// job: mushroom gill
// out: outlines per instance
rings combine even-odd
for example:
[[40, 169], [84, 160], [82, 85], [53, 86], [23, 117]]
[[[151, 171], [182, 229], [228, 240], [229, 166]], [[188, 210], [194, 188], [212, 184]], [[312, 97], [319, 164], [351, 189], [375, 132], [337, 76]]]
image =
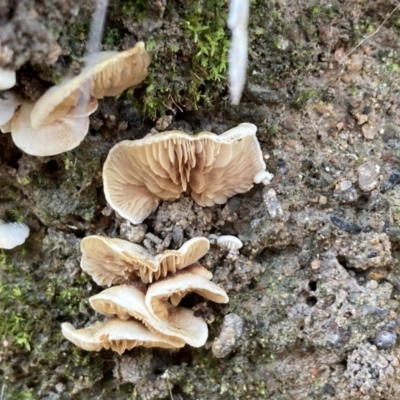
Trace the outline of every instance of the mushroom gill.
[[85, 58], [86, 65], [78, 75], [72, 78], [65, 78], [60, 85], [54, 86], [47, 90], [43, 95], [35, 104], [31, 114], [31, 123], [33, 128], [36, 129], [43, 124], [48, 124], [62, 117], [67, 114], [72, 115], [72, 110], [77, 111], [80, 104], [85, 104], [87, 98], [93, 98], [100, 99], [106, 96], [116, 96], [129, 87], [136, 85], [146, 78], [147, 74], [147, 67], [150, 62], [150, 56], [146, 51], [143, 42], [138, 42], [134, 47], [122, 52], [111, 51], [107, 52], [93, 53]]
[[171, 276], [160, 280], [154, 283], [149, 287], [145, 297], [145, 303], [147, 307], [160, 321], [164, 321], [169, 318], [170, 308], [168, 304], [168, 299], [175, 307], [179, 304], [182, 298], [188, 293], [194, 292], [209, 300], [218, 303], [227, 303], [229, 299], [225, 291], [217, 285], [210, 281], [212, 277], [212, 273], [200, 265], [196, 264]]
[[164, 321], [159, 321], [148, 309], [145, 304], [145, 293], [138, 288], [132, 285], [122, 285], [109, 288], [96, 295], [92, 296], [89, 301], [93, 309], [100, 313], [109, 317], [116, 316], [122, 320], [126, 320], [132, 317], [142, 322], [150, 331], [159, 336], [175, 342], [176, 347], [182, 347], [186, 343], [195, 347], [199, 347], [205, 344], [208, 334], [208, 329], [204, 319], [193, 316], [193, 311], [180, 307], [170, 307], [168, 318]]
[[261, 181], [268, 184], [273, 175], [265, 171], [266, 167], [256, 135], [256, 125], [244, 123], [220, 135], [216, 135], [210, 132], [203, 132], [192, 136], [180, 131], [171, 131], [148, 136], [143, 139], [134, 141], [122, 141], [111, 149], [103, 168], [104, 191], [108, 203], [122, 216], [135, 224], [140, 223], [152, 212], [156, 209], [161, 200], [173, 200], [178, 198], [182, 192], [187, 191], [200, 206], [208, 206], [225, 203], [230, 196], [250, 190], [254, 183]]
[[100, 285], [109, 285], [122, 282], [126, 280], [137, 280], [141, 279], [144, 283], [148, 283], [184, 268], [196, 262], [205, 255], [209, 248], [209, 243], [208, 239], [199, 237], [191, 239], [182, 245], [180, 249], [176, 250], [166, 250], [162, 254], [154, 256], [141, 246], [121, 239], [117, 239], [98, 236], [90, 236], [83, 239], [81, 243], [82, 258], [81, 263], [81, 268], [86, 272], [91, 275], [95, 282]]
[[158, 347], [171, 349], [177, 347], [174, 341], [157, 335], [151, 332], [143, 325], [139, 322], [134, 320], [122, 320], [114, 318], [101, 322], [99, 321], [88, 327], [81, 329], [76, 329], [69, 323], [62, 323], [62, 332], [65, 337], [77, 346], [89, 351], [98, 351], [103, 348], [107, 349], [111, 349], [121, 354], [125, 351], [137, 346], [152, 347]]

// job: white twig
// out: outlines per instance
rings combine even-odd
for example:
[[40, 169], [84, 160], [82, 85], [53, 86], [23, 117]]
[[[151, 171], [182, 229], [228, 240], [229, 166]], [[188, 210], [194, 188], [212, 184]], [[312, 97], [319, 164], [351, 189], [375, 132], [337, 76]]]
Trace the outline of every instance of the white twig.
[[235, 105], [239, 104], [246, 80], [248, 49], [248, 31], [247, 31], [249, 12], [249, 0], [231, 0], [230, 5], [228, 21], [228, 26], [232, 32], [231, 46], [229, 52], [229, 79], [231, 103]]

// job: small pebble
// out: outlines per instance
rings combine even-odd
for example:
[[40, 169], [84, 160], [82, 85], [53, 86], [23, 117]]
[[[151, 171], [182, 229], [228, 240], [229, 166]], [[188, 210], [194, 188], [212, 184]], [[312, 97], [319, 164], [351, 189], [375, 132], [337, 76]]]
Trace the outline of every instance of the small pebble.
[[318, 259], [316, 259], [311, 262], [311, 268], [314, 270], [316, 270], [320, 268], [322, 263], [322, 261]]
[[326, 196], [320, 195], [322, 196], [319, 196], [318, 200], [319, 204], [323, 205], [327, 204], [327, 200], [328, 200]]
[[341, 191], [344, 191], [350, 189], [352, 185], [352, 182], [348, 180], [343, 180], [345, 181], [341, 181], [339, 185]]
[[225, 357], [233, 351], [236, 346], [238, 341], [242, 334], [243, 330], [243, 319], [236, 314], [232, 313], [225, 316], [223, 324], [221, 331], [219, 335], [214, 341], [212, 345], [212, 352], [216, 358], [221, 358]]
[[283, 215], [283, 211], [279, 200], [274, 189], [264, 189], [262, 195], [264, 203], [271, 218], [279, 217]]
[[397, 336], [395, 332], [386, 330], [381, 330], [376, 334], [375, 338], [375, 342], [376, 346], [380, 349], [387, 349], [393, 346], [396, 342]]
[[372, 190], [377, 186], [380, 169], [379, 165], [371, 161], [367, 161], [367, 162], [361, 165], [358, 169], [358, 181], [360, 189], [364, 191], [368, 192]]
[[375, 280], [371, 280], [367, 282], [366, 286], [368, 289], [375, 290], [378, 286], [378, 282]]
[[135, 225], [130, 225], [132, 224], [128, 221], [126, 220], [121, 223], [120, 228], [120, 236], [125, 239], [126, 239], [131, 242], [136, 243], [142, 243], [146, 236], [147, 225], [143, 224]]

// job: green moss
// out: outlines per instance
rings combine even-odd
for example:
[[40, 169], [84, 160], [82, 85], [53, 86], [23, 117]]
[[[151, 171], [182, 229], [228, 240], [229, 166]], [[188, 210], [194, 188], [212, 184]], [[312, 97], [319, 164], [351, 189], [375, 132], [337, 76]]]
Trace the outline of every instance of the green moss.
[[150, 52], [154, 46], [152, 63], [149, 69], [149, 75], [145, 83], [146, 87], [141, 98], [137, 100], [137, 104], [142, 104], [142, 108], [147, 116], [153, 119], [165, 113], [166, 109], [174, 107], [190, 109], [197, 109], [200, 105], [205, 106], [213, 104], [225, 87], [225, 80], [227, 72], [229, 40], [226, 26], [227, 12], [227, 2], [220, 0], [210, 0], [205, 2], [198, 0], [193, 2], [182, 10], [179, 26], [182, 37], [174, 37], [164, 46], [159, 45], [161, 39], [157, 34], [148, 40], [147, 47]]
[[300, 106], [302, 106], [309, 100], [318, 98], [319, 92], [317, 89], [309, 88], [310, 89], [305, 89], [300, 91], [295, 95], [293, 100], [295, 105]]
[[112, 28], [106, 28], [104, 32], [102, 40], [102, 43], [110, 47], [118, 47], [120, 43], [121, 39], [120, 32], [118, 29]]

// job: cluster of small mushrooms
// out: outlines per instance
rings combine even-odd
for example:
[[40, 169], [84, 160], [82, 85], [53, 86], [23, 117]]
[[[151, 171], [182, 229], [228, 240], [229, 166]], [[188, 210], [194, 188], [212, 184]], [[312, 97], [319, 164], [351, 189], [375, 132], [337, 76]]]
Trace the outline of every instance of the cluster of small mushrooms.
[[[138, 345], [149, 347], [178, 348], [187, 344], [198, 347], [206, 342], [208, 334], [207, 323], [200, 317], [196, 317], [192, 310], [179, 306], [180, 301], [187, 293], [194, 292], [209, 300], [219, 303], [228, 303], [228, 297], [224, 290], [212, 282], [212, 273], [197, 262], [209, 250], [210, 240], [200, 237], [190, 239], [178, 250], [167, 250], [155, 257], [143, 247], [121, 239], [90, 235], [81, 241], [82, 258], [81, 266], [99, 285], [112, 286], [89, 299], [91, 307], [108, 318], [83, 329], [76, 329], [69, 323], [62, 324], [62, 332], [67, 339], [85, 350], [94, 351], [111, 348], [119, 353]], [[171, 201], [179, 198], [184, 191], [189, 194], [200, 207], [224, 204], [231, 196], [249, 191], [255, 183], [268, 184], [273, 176], [267, 170], [256, 134], [257, 127], [252, 124], [244, 123], [220, 135], [208, 132], [192, 135], [179, 131], [169, 131], [147, 136], [141, 140], [120, 142], [111, 149], [103, 168], [104, 193], [110, 206], [124, 218], [135, 224], [142, 223], [157, 207], [160, 201]], [[141, 41], [135, 47], [123, 52], [103, 52], [92, 54], [85, 60], [86, 64], [79, 75], [63, 80], [61, 84], [52, 87], [34, 104], [25, 103], [12, 91], [3, 92], [0, 98], [0, 130], [11, 133], [14, 143], [29, 155], [50, 156], [74, 149], [84, 138], [89, 128], [89, 115], [97, 109], [98, 100], [106, 96], [116, 96], [129, 87], [135, 86], [146, 77], [150, 57]], [[242, 245], [239, 240], [220, 237], [217, 242], [233, 252]], [[0, 71], [0, 90], [16, 83], [13, 76], [7, 84], [7, 76]], [[21, 235], [26, 237], [29, 231], [24, 230]]]
[[[61, 325], [65, 337], [78, 346], [88, 350], [112, 349], [120, 353], [139, 345], [150, 347], [179, 348], [186, 343], [195, 347], [203, 346], [209, 334], [206, 323], [201, 317], [195, 317], [192, 311], [179, 306], [180, 301], [187, 293], [194, 292], [219, 304], [228, 302], [227, 294], [211, 281], [213, 274], [197, 262], [208, 251], [210, 244], [208, 239], [200, 237], [190, 239], [178, 250], [167, 250], [156, 256], [151, 255], [145, 248], [122, 239], [91, 236], [83, 239], [81, 244], [82, 256], [81, 267], [100, 285], [118, 284], [88, 299], [95, 310], [111, 319], [78, 330], [68, 323]], [[224, 203], [233, 195], [246, 192], [256, 183], [268, 183], [273, 176], [266, 171], [260, 147], [255, 135], [257, 127], [246, 122], [218, 136], [210, 132], [203, 132], [193, 136], [177, 131], [171, 131], [148, 136], [141, 140], [120, 142], [111, 149], [103, 168], [104, 191], [110, 206], [126, 219], [135, 224], [139, 224], [155, 210], [161, 200], [173, 200], [179, 198], [182, 192], [188, 192], [201, 207]], [[224, 245], [229, 251], [241, 247], [240, 241], [229, 238]], [[223, 243], [224, 239], [220, 236], [217, 243]]]
[[65, 337], [78, 346], [86, 350], [97, 351], [103, 348], [111, 349], [120, 353], [140, 345], [147, 347], [178, 348], [187, 344], [200, 348], [206, 342], [208, 334], [207, 323], [200, 317], [195, 317], [193, 311], [178, 305], [186, 293], [195, 292], [207, 299], [219, 303], [228, 303], [228, 297], [224, 290], [210, 281], [213, 274], [197, 262], [209, 249], [209, 239], [199, 237], [189, 240], [178, 250], [167, 250], [154, 257], [142, 246], [120, 239], [97, 236], [90, 236], [83, 239], [81, 245], [82, 255], [81, 268], [89, 274], [98, 285], [109, 285], [126, 282], [107, 289], [89, 299], [91, 306], [98, 312], [110, 318], [102, 322], [98, 322], [88, 327], [77, 330], [69, 323], [62, 324], [62, 331]]

